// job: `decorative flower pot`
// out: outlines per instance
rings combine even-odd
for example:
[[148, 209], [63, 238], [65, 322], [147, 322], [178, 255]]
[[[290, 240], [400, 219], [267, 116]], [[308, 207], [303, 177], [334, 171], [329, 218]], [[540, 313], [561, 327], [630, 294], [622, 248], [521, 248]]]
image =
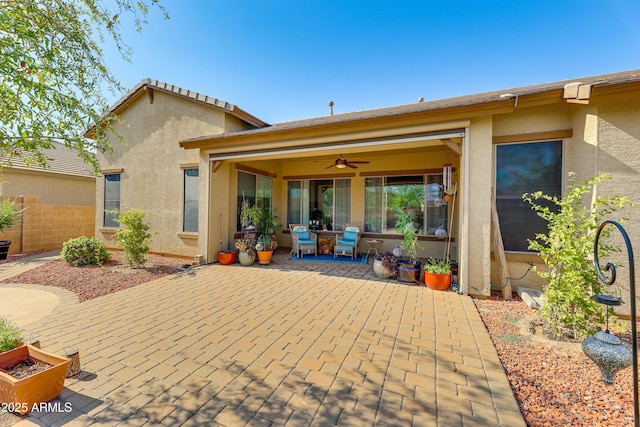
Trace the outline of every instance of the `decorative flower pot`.
[[435, 290], [439, 290], [443, 291], [448, 289], [451, 283], [451, 274], [436, 274], [430, 273], [425, 271], [424, 276], [425, 283], [428, 288]]
[[240, 251], [238, 255], [238, 258], [241, 265], [246, 266], [250, 266], [254, 264], [255, 260], [255, 255], [251, 254], [247, 251]]
[[397, 278], [399, 282], [410, 283], [418, 283], [420, 275], [421, 268], [419, 264], [413, 263], [409, 261], [399, 261], [397, 268], [398, 274]]
[[11, 242], [10, 240], [0, 240], [0, 260], [6, 260], [8, 255]]
[[375, 274], [380, 278], [387, 279], [391, 277], [391, 273], [383, 264], [381, 260], [374, 260], [373, 265], [373, 269]]
[[218, 258], [218, 262], [223, 265], [229, 265], [235, 263], [236, 257], [236, 252], [234, 251], [221, 251], [217, 254]]
[[260, 264], [265, 265], [270, 264], [272, 259], [273, 251], [271, 250], [264, 250], [262, 251], [257, 251], [257, 256]]
[[66, 373], [72, 360], [46, 352], [30, 345], [25, 345], [0, 354], [0, 368], [7, 370], [21, 362], [27, 360], [43, 362], [52, 366], [47, 369], [24, 378], [18, 379], [0, 370], [0, 401], [10, 406], [14, 411], [24, 415], [30, 412], [36, 404], [48, 402], [58, 397], [63, 389]]

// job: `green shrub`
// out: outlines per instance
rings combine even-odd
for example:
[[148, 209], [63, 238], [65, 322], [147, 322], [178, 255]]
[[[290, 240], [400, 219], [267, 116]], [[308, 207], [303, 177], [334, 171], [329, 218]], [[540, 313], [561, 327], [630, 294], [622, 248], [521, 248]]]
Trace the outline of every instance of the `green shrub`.
[[103, 242], [93, 237], [89, 238], [85, 236], [82, 236], [77, 238], [73, 238], [63, 243], [63, 247], [61, 253], [61, 257], [68, 263], [74, 266], [82, 266], [92, 264], [101, 265], [104, 261], [108, 261], [112, 255], [110, 253], [105, 247]]
[[2, 232], [6, 229], [12, 228], [20, 222], [22, 218], [23, 213], [25, 209], [20, 209], [20, 208], [15, 200], [5, 198], [0, 201], [0, 232]]
[[123, 257], [125, 261], [130, 267], [137, 268], [143, 267], [146, 262], [146, 256], [150, 249], [149, 244], [154, 236], [149, 232], [150, 226], [146, 218], [146, 214], [144, 210], [127, 207], [124, 212], [120, 211], [116, 220], [127, 228], [118, 230], [114, 236], [119, 239], [119, 244], [123, 251]]
[[[547, 282], [544, 288], [545, 302], [541, 312], [545, 326], [558, 338], [568, 333], [578, 340], [593, 334], [601, 328], [605, 321], [606, 310], [592, 298], [594, 294], [604, 292], [604, 285], [599, 281], [592, 257], [595, 234], [601, 222], [618, 210], [633, 204], [626, 196], [597, 197], [590, 203], [584, 203], [595, 186], [610, 177], [605, 174], [594, 177], [578, 186], [574, 173], [569, 173], [569, 179], [572, 184], [562, 199], [539, 192], [523, 195], [523, 199], [528, 202], [540, 217], [548, 222], [548, 234], [537, 234], [534, 240], [529, 240], [529, 249], [539, 253], [547, 268], [543, 270], [534, 267], [534, 271]], [[616, 248], [606, 246], [601, 249], [600, 255], [604, 258]]]
[[23, 341], [23, 337], [19, 328], [6, 318], [0, 315], [0, 352], [7, 351], [16, 348], [17, 344]]

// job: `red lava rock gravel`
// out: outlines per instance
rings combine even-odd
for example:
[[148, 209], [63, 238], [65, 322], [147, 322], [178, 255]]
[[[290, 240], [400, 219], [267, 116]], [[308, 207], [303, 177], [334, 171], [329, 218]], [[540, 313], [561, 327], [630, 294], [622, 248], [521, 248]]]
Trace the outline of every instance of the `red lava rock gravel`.
[[[530, 308], [515, 295], [513, 301], [506, 301], [499, 297], [474, 301], [492, 339], [528, 426], [618, 426], [633, 426], [633, 391], [631, 366], [617, 373], [614, 384], [609, 386], [602, 382], [600, 370], [582, 351], [580, 343], [559, 342], [546, 338], [540, 330], [541, 320], [537, 310]], [[618, 336], [624, 341], [629, 341], [629, 335]]]
[[80, 301], [85, 301], [157, 279], [180, 271], [179, 267], [185, 265], [185, 259], [175, 258], [152, 254], [147, 256], [147, 263], [145, 267], [133, 269], [126, 266], [122, 258], [122, 253], [118, 251], [112, 253], [112, 258], [101, 266], [93, 265], [74, 267], [60, 259], [35, 268], [17, 276], [11, 277], [1, 283], [41, 284], [60, 287], [73, 292], [79, 297]]

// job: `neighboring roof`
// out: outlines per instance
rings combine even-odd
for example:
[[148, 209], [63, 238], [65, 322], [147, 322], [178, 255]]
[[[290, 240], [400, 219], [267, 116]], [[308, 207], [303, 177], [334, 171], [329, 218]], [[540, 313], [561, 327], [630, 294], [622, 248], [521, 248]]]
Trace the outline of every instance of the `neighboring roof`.
[[34, 162], [31, 167], [26, 165], [20, 157], [11, 157], [11, 167], [5, 159], [1, 160], [2, 166], [8, 170], [14, 169], [33, 170], [70, 175], [90, 177], [95, 177], [91, 166], [86, 163], [79, 157], [75, 151], [66, 149], [64, 145], [56, 142], [52, 142], [54, 148], [48, 149], [43, 149], [42, 152], [49, 160], [48, 162], [50, 167], [46, 169]]
[[391, 107], [345, 113], [279, 123], [263, 128], [224, 134], [199, 137], [181, 141], [187, 145], [226, 138], [231, 139], [237, 136], [244, 136], [286, 131], [294, 131], [298, 129], [318, 127], [371, 119], [387, 118], [422, 112], [469, 106], [480, 106], [487, 103], [506, 100], [499, 95], [510, 94], [520, 97], [554, 91], [562, 91], [567, 84], [579, 82], [583, 85], [602, 86], [609, 86], [627, 83], [640, 82], [640, 70], [633, 70], [624, 72], [573, 79], [556, 82], [514, 88], [430, 101], [421, 102]]
[[267, 123], [241, 109], [238, 107], [225, 101], [173, 85], [156, 80], [146, 78], [141, 81], [128, 92], [110, 108], [110, 112], [116, 112], [125, 106], [142, 93], [147, 90], [156, 90], [175, 95], [197, 102], [219, 109], [236, 117], [253, 126], [260, 127], [268, 126]]

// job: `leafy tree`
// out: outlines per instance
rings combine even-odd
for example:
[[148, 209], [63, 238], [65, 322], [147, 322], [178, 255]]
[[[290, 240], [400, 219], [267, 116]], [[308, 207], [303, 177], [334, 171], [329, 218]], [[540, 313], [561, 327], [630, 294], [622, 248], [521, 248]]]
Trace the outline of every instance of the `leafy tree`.
[[[106, 135], [117, 118], [108, 112], [108, 104], [101, 92], [102, 85], [113, 92], [121, 92], [123, 88], [104, 62], [99, 42], [111, 38], [124, 59], [129, 59], [130, 49], [123, 39], [119, 31], [121, 17], [131, 16], [139, 32], [151, 6], [156, 6], [168, 16], [158, 0], [0, 0], [0, 158], [10, 163], [12, 157], [20, 157], [28, 165], [38, 164], [47, 168], [49, 160], [41, 151], [52, 147], [51, 141], [57, 140], [70, 149], [77, 150], [80, 156], [96, 170], [100, 168], [92, 153], [109, 151], [112, 147]], [[84, 132], [96, 123], [103, 123], [96, 130], [95, 139], [89, 141], [83, 137]]]
[[[545, 301], [541, 313], [546, 327], [558, 338], [567, 333], [577, 339], [581, 339], [598, 331], [605, 321], [605, 309], [593, 300], [593, 295], [604, 291], [604, 286], [598, 279], [592, 256], [595, 234], [602, 221], [618, 210], [633, 204], [626, 196], [597, 197], [593, 203], [585, 204], [585, 196], [594, 191], [593, 187], [610, 177], [603, 173], [577, 185], [575, 174], [569, 173], [569, 179], [572, 184], [563, 198], [546, 195], [539, 191], [532, 194], [524, 194], [523, 199], [528, 202], [540, 217], [547, 221], [549, 231], [545, 234], [537, 233], [535, 240], [529, 240], [529, 249], [538, 252], [548, 269], [533, 268], [539, 275], [547, 281], [544, 291]], [[617, 249], [609, 245], [600, 245], [600, 253], [603, 258]]]

